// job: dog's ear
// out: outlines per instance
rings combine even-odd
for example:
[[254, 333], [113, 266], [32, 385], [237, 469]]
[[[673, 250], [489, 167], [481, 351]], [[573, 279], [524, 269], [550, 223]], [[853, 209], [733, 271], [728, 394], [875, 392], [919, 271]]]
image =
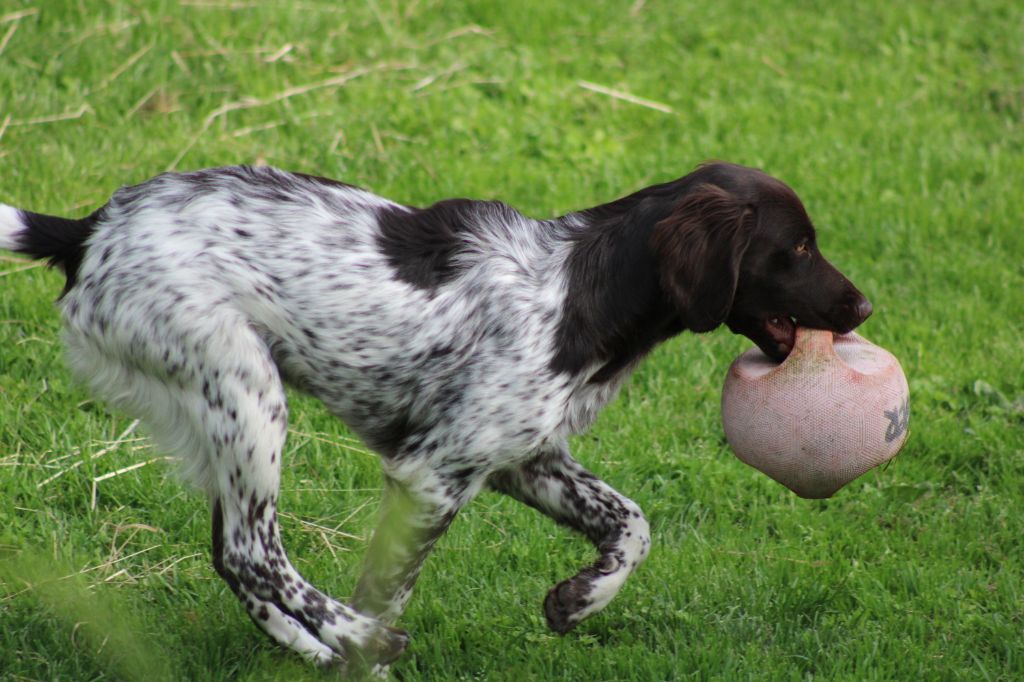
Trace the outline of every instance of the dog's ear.
[[756, 220], [753, 207], [742, 203], [731, 193], [715, 185], [705, 184], [698, 187], [679, 202], [669, 216], [656, 224], [651, 239], [658, 266], [661, 287], [680, 313], [688, 329], [698, 332], [709, 331], [724, 322], [729, 313], [736, 291], [742, 258], [749, 244]]

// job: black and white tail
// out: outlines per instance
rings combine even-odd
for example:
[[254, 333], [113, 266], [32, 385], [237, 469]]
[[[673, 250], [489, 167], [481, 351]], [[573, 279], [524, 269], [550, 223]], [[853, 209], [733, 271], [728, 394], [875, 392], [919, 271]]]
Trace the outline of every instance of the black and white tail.
[[69, 219], [35, 213], [0, 204], [0, 248], [29, 255], [37, 259], [48, 259], [50, 265], [61, 267], [68, 279], [65, 292], [74, 285], [84, 251], [84, 243], [91, 234], [99, 215], [99, 211], [80, 219]]

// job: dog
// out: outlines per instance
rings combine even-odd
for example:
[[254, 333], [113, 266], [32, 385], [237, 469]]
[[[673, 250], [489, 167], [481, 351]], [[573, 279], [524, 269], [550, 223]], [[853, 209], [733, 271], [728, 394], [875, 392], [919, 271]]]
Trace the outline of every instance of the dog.
[[[407, 604], [424, 559], [463, 506], [485, 487], [509, 495], [590, 538], [599, 558], [549, 591], [543, 608], [549, 628], [563, 634], [607, 605], [650, 550], [649, 526], [638, 506], [572, 459], [567, 439], [586, 430], [653, 346], [684, 331], [707, 332], [724, 324], [779, 361], [792, 349], [797, 325], [848, 333], [871, 315], [871, 303], [820, 254], [809, 215], [790, 186], [756, 169], [717, 162], [606, 204], [547, 220], [530, 219], [502, 202], [450, 199], [422, 208], [407, 207], [342, 182], [269, 168], [231, 167], [164, 175], [117, 191], [106, 205], [82, 219], [58, 218], [0, 205], [0, 247], [50, 261], [68, 277], [60, 302], [69, 366], [100, 398], [143, 421], [160, 447], [181, 459], [187, 476], [207, 494], [212, 508], [213, 564], [258, 626], [275, 641], [322, 665], [388, 665], [407, 647], [408, 635], [394, 625]], [[285, 382], [315, 396], [381, 456], [385, 484], [379, 520], [351, 604], [340, 603], [312, 586], [292, 566], [281, 543], [276, 508], [287, 421]]]

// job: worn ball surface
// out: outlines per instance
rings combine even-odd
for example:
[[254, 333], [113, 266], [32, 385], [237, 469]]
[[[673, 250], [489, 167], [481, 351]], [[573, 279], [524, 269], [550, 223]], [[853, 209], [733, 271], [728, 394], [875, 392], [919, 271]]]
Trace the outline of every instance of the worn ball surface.
[[909, 422], [909, 389], [902, 367], [893, 355], [854, 333], [834, 336], [832, 332], [798, 327], [794, 349], [782, 363], [774, 362], [755, 347], [738, 356], [729, 370], [722, 393], [722, 420], [728, 443], [738, 458], [806, 498], [825, 498], [870, 469], [896, 456], [907, 438]]

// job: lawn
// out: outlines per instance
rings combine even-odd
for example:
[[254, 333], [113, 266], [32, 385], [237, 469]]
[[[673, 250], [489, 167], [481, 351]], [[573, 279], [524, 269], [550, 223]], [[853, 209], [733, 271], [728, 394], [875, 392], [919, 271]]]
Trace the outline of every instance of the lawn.
[[[549, 217], [679, 176], [712, 157], [758, 166], [794, 186], [817, 224], [822, 250], [872, 299], [876, 311], [861, 332], [899, 357], [911, 382], [913, 413], [909, 443], [889, 467], [869, 473], [826, 501], [804, 501], [732, 457], [718, 421], [721, 384], [730, 359], [750, 345], [725, 331], [676, 338], [653, 353], [591, 432], [573, 442], [577, 458], [645, 508], [655, 537], [652, 555], [609, 608], [563, 638], [547, 632], [539, 606], [546, 589], [593, 557], [587, 543], [507, 499], [484, 493], [461, 515], [429, 561], [402, 624], [414, 639], [392, 675], [401, 680], [935, 679], [1024, 680], [1024, 138], [1024, 6], [1014, 0], [865, 2], [559, 2], [144, 0], [0, 0], [0, 201], [46, 213], [84, 216], [118, 188], [170, 169], [257, 162], [338, 178], [413, 205], [453, 196], [502, 199], [535, 217]], [[0, 253], [0, 678], [13, 680], [320, 679], [321, 675], [263, 637], [210, 566], [208, 509], [126, 418], [92, 401], [64, 369], [54, 301], [64, 281], [59, 274]], [[299, 570], [330, 593], [348, 596], [373, 523], [381, 482], [376, 459], [313, 401], [294, 393], [281, 503], [284, 540]]]

